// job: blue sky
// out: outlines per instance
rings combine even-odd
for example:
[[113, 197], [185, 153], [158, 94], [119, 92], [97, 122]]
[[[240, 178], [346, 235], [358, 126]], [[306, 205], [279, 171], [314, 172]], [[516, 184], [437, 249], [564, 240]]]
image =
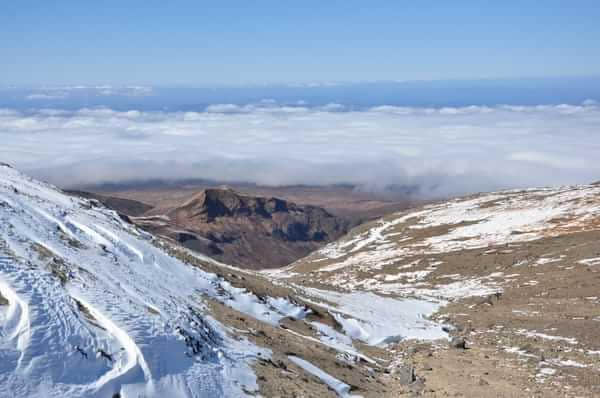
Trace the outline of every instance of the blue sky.
[[417, 2], [383, 1], [240, 1], [218, 2], [184, 1], [4, 1], [0, 7], [0, 85], [80, 84], [231, 85], [301, 82], [396, 80], [431, 80], [600, 75], [600, 3], [596, 1], [421, 1]]
[[350, 1], [122, 1], [1, 1], [0, 7], [0, 159], [39, 177], [61, 185], [153, 178], [204, 178], [272, 184], [322, 184], [348, 182], [378, 190], [390, 185], [418, 186], [423, 196], [434, 197], [503, 188], [590, 182], [600, 179], [600, 50], [600, 1]]

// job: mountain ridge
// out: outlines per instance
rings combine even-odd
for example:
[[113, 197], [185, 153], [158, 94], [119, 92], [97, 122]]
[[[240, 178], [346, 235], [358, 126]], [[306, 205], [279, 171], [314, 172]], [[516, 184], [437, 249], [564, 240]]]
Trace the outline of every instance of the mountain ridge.
[[300, 205], [273, 197], [265, 198], [241, 194], [231, 189], [217, 188], [209, 188], [191, 195], [177, 204], [165, 208], [156, 207], [144, 213], [143, 217], [132, 217], [132, 221], [154, 233], [173, 239], [187, 247], [201, 253], [210, 255], [220, 261], [248, 268], [265, 268], [282, 266], [304, 256], [326, 243], [334, 240], [347, 232], [348, 222], [316, 206]]
[[20, 397], [63, 396], [67, 397], [164, 396], [182, 397], [239, 396], [360, 396], [364, 397], [509, 396], [574, 397], [598, 395], [600, 341], [597, 335], [600, 275], [600, 186], [589, 185], [505, 191], [472, 195], [397, 212], [350, 230], [348, 234], [286, 267], [258, 272], [224, 264], [128, 223], [98, 201], [73, 196], [0, 165], [0, 296], [0, 395]]

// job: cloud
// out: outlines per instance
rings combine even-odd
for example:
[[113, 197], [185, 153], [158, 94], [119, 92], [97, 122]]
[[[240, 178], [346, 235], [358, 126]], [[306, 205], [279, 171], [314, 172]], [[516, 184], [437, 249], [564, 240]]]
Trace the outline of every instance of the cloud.
[[211, 105], [203, 112], [146, 112], [134, 110], [123, 112], [102, 108], [73, 111], [46, 109], [35, 111], [0, 110], [0, 159], [59, 185], [72, 186], [77, 184], [155, 178], [209, 178], [228, 181], [246, 181], [264, 184], [325, 184], [345, 182], [358, 184], [369, 190], [395, 186], [418, 187], [421, 195], [431, 197], [505, 188], [591, 182], [600, 179], [600, 106], [592, 101], [579, 105], [503, 106], [477, 106], [436, 108], [381, 106], [355, 112], [334, 104], [320, 107], [286, 106], [269, 101], [246, 105], [220, 104]]
[[508, 159], [540, 164], [544, 166], [565, 170], [572, 169], [586, 169], [588, 166], [585, 159], [573, 156], [568, 157], [550, 153], [544, 153], [532, 151], [526, 151], [524, 152], [518, 152], [512, 153]]
[[67, 93], [62, 93], [57, 93], [50, 94], [44, 93], [34, 93], [26, 96], [25, 98], [28, 100], [48, 100], [63, 99], [67, 97]]
[[128, 97], [145, 97], [153, 95], [154, 91], [152, 87], [140, 86], [129, 86], [115, 87], [108, 85], [101, 85], [99, 86], [69, 86], [49, 87], [38, 90], [25, 95], [25, 99], [29, 101], [44, 100], [61, 100], [69, 98], [76, 98], [80, 96], [115, 97], [115, 96]]

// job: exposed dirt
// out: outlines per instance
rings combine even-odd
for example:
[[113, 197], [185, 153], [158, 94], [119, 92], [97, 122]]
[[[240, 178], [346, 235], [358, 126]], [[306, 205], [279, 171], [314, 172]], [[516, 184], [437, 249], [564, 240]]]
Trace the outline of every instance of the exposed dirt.
[[125, 184], [110, 184], [80, 187], [82, 190], [118, 198], [123, 198], [141, 202], [156, 207], [171, 207], [200, 191], [209, 188], [217, 188], [228, 187], [245, 195], [263, 197], [275, 197], [302, 205], [310, 205], [324, 208], [333, 214], [347, 219], [354, 225], [383, 216], [392, 212], [409, 208], [424, 202], [411, 197], [410, 192], [406, 190], [383, 192], [365, 192], [352, 185], [339, 185], [317, 186], [300, 185], [286, 186], [262, 186], [245, 183], [226, 183], [195, 180], [197, 181], [167, 182], [155, 181]]
[[[284, 297], [313, 309], [313, 314], [303, 321], [284, 320], [279, 327], [270, 326], [214, 301], [207, 302], [213, 316], [232, 328], [232, 335], [246, 338], [272, 351], [272, 357], [255, 363], [261, 395], [265, 396], [298, 397], [336, 396], [333, 391], [290, 361], [287, 355], [297, 355], [351, 386], [353, 393], [368, 397], [424, 396], [429, 397], [600, 397], [600, 216], [594, 212], [587, 214], [578, 209], [597, 203], [598, 197], [572, 199], [578, 214], [562, 213], [532, 231], [524, 227], [512, 228], [507, 235], [497, 235], [480, 245], [473, 245], [480, 236], [453, 233], [462, 228], [480, 227], [490, 216], [477, 220], [451, 219], [452, 222], [417, 226], [421, 216], [409, 217], [387, 229], [384, 235], [371, 232], [382, 223], [365, 224], [355, 228], [340, 243], [339, 252], [326, 256], [321, 252], [314, 253], [281, 271], [283, 276], [256, 273], [200, 260], [185, 249], [167, 246], [178, 257], [223, 277], [238, 287], [243, 287], [259, 296]], [[449, 326], [450, 337], [463, 338], [467, 349], [455, 348], [445, 340], [426, 342], [408, 340], [373, 348], [353, 340], [353, 345], [363, 355], [375, 360], [374, 364], [363, 361], [349, 363], [340, 358], [339, 352], [323, 344], [309, 322], [316, 320], [341, 332], [340, 326], [326, 309], [306, 301], [301, 289], [311, 287], [341, 292], [367, 291], [401, 300], [408, 297], [435, 300], [444, 305], [431, 318]], [[466, 216], [475, 211], [506, 211], [506, 219], [520, 218], [521, 206], [505, 207], [525, 194], [531, 208], [548, 206], [545, 201], [556, 194], [545, 192], [524, 193], [515, 191], [505, 197], [488, 199], [483, 195], [475, 195], [461, 200], [482, 198], [479, 204], [465, 211]], [[474, 296], [449, 293], [443, 289], [452, 284], [464, 284], [470, 289], [486, 292]], [[398, 218], [398, 214], [384, 217], [384, 223]]]
[[[417, 379], [412, 385], [399, 387], [397, 396], [421, 395], [435, 397], [453, 396], [474, 397], [600, 397], [600, 244], [599, 215], [582, 213], [576, 206], [579, 218], [569, 214], [551, 219], [539, 234], [540, 238], [520, 241], [513, 237], [530, 236], [530, 231], [514, 230], [509, 243], [496, 244], [492, 241], [483, 248], [444, 251], [439, 253], [423, 242], [436, 242], [435, 238], [447, 235], [460, 228], [479, 224], [472, 221], [417, 228], [412, 228], [419, 219], [410, 218], [387, 229], [388, 238], [378, 237], [372, 243], [361, 247], [358, 243], [349, 244], [344, 252], [328, 257], [317, 252], [286, 269], [285, 283], [341, 291], [366, 290], [397, 298], [429, 296], [435, 300], [437, 291], [446, 303], [432, 318], [453, 326], [450, 335], [465, 338], [467, 350], [451, 348], [447, 343], [436, 342], [429, 344], [407, 341], [387, 347], [396, 362], [414, 365]], [[486, 287], [491, 293], [470, 297], [446, 297], [443, 288], [450, 284], [474, 281], [473, 289]], [[348, 236], [368, 238], [365, 233], [378, 224], [367, 224], [352, 230]], [[506, 202], [506, 198], [482, 201], [479, 209], [492, 209]], [[544, 200], [554, 195], [541, 194], [528, 198], [544, 207]], [[598, 202], [598, 197], [574, 199], [575, 203], [593, 205]], [[469, 243], [473, 237], [466, 236], [455, 241]], [[394, 251], [390, 258], [381, 255], [387, 250]], [[371, 262], [372, 255], [383, 260]], [[387, 221], [393, 220], [396, 216], [385, 217]], [[334, 268], [338, 264], [347, 264], [341, 268]]]

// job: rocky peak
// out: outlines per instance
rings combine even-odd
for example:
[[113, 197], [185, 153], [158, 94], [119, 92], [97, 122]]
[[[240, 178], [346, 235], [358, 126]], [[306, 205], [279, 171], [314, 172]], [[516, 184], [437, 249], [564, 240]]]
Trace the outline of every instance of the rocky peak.
[[200, 191], [179, 204], [168, 209], [157, 209], [153, 210], [155, 216], [162, 216], [161, 221], [168, 220], [166, 225], [147, 226], [152, 232], [175, 239], [187, 247], [231, 264], [252, 268], [266, 268], [286, 265], [304, 256], [313, 250], [343, 235], [348, 230], [348, 222], [331, 214], [325, 210], [316, 206], [300, 205], [273, 197], [256, 197], [242, 194], [234, 190], [226, 188], [210, 188]]
[[[222, 217], [234, 217], [241, 216], [245, 217], [254, 216], [258, 216], [262, 218], [272, 218], [272, 215], [277, 212], [287, 212], [290, 207], [284, 200], [273, 198], [252, 197], [243, 195], [229, 188], [208, 188], [200, 192], [194, 196], [176, 211], [179, 213], [183, 211], [187, 216], [196, 217], [201, 217], [208, 221], [212, 221], [217, 218]], [[296, 209], [296, 206], [292, 204], [292, 208]]]

